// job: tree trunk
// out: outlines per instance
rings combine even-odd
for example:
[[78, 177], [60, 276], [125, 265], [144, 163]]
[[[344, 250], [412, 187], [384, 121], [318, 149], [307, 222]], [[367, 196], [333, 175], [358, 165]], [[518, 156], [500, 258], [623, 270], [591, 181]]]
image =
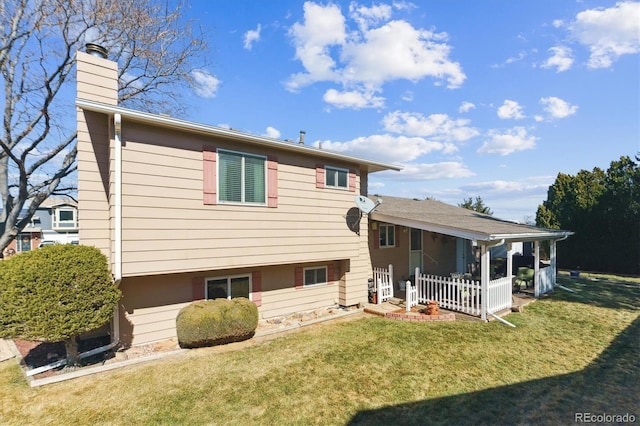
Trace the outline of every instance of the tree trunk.
[[79, 363], [78, 352], [78, 348], [76, 340], [76, 336], [75, 335], [65, 340], [65, 346], [67, 363], [67, 367], [71, 367], [76, 365]]

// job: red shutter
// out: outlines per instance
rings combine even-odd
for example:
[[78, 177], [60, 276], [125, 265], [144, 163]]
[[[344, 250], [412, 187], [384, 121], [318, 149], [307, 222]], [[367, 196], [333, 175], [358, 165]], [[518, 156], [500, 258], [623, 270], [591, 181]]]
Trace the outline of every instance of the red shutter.
[[397, 224], [394, 228], [394, 233], [395, 239], [394, 243], [395, 247], [399, 247], [400, 245], [400, 234], [402, 230], [402, 227], [398, 225]]
[[296, 267], [295, 270], [295, 278], [294, 276], [295, 283], [295, 287], [298, 288], [303, 288], [304, 284], [303, 277], [303, 268], [301, 267]]
[[325, 170], [323, 165], [318, 164], [317, 166], [316, 164], [316, 188], [324, 188], [325, 186]]
[[331, 264], [327, 265], [327, 279], [329, 284], [331, 284], [335, 283], [335, 269], [334, 264]]
[[211, 205], [216, 204], [217, 198], [216, 168], [216, 148], [213, 146], [203, 146], [203, 201], [205, 205]]
[[356, 173], [354, 170], [350, 170], [349, 173], [349, 191], [351, 192], [355, 192], [356, 190]]
[[252, 273], [252, 300], [259, 308], [262, 304], [262, 291], [261, 272], [257, 271]]
[[379, 224], [376, 229], [372, 231], [373, 237], [373, 245], [374, 249], [379, 249], [380, 237]]
[[278, 195], [278, 180], [278, 166], [277, 157], [269, 157], [267, 164], [268, 171], [267, 175], [268, 191], [268, 207], [273, 208], [277, 207]]
[[203, 277], [196, 277], [192, 279], [192, 298], [194, 301], [197, 300], [203, 300], [205, 297], [205, 281]]

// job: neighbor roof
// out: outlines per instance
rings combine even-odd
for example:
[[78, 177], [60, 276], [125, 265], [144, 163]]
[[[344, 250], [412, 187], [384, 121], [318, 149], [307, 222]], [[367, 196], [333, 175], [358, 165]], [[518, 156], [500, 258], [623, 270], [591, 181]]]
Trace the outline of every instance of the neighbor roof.
[[76, 99], [76, 106], [84, 110], [107, 114], [109, 115], [120, 114], [123, 119], [155, 126], [181, 130], [189, 132], [221, 137], [289, 151], [293, 151], [302, 154], [359, 164], [365, 166], [369, 173], [386, 170], [400, 171], [402, 167], [394, 164], [379, 162], [333, 152], [307, 145], [260, 136], [224, 128], [192, 122], [163, 115], [154, 114], [82, 99]]
[[550, 229], [515, 223], [460, 207], [455, 206], [432, 200], [423, 200], [374, 195], [370, 197], [374, 201], [379, 200], [383, 201], [370, 215], [372, 220], [405, 226], [478, 241], [526, 241], [556, 239], [562, 239], [574, 233], [570, 231]]

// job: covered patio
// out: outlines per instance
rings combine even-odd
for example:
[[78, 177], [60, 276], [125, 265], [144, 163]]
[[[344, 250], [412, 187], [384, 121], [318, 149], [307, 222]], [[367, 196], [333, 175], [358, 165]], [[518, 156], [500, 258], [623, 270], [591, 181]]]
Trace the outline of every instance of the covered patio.
[[[376, 302], [382, 303], [395, 296], [402, 296], [406, 301], [406, 308], [436, 300], [442, 308], [478, 317], [484, 320], [512, 307], [512, 294], [517, 267], [530, 267], [533, 271], [533, 291], [536, 298], [554, 289], [557, 270], [557, 256], [556, 243], [573, 234], [569, 231], [548, 229], [501, 220], [484, 214], [432, 200], [419, 200], [385, 196], [376, 210], [370, 214], [370, 241]], [[497, 255], [500, 250], [504, 255], [501, 265], [492, 261], [492, 251]], [[548, 247], [548, 263], [542, 264], [542, 244]], [[532, 245], [531, 255], [524, 256], [523, 242]], [[520, 256], [516, 255], [515, 247], [518, 247]]]

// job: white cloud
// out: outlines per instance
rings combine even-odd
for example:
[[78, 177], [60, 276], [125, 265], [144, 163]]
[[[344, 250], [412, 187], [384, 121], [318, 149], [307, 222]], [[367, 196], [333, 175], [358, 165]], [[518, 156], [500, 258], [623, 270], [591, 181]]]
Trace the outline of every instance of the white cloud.
[[498, 107], [497, 113], [498, 117], [502, 119], [522, 119], [525, 117], [522, 111], [522, 107], [515, 101], [509, 100], [505, 100], [502, 106]]
[[613, 61], [626, 54], [634, 54], [640, 52], [640, 2], [617, 2], [613, 7], [605, 9], [601, 8], [585, 10], [577, 14], [575, 20], [568, 25], [569, 31], [577, 41], [588, 47], [591, 53], [588, 63], [588, 68], [607, 68], [611, 66]]
[[[359, 92], [365, 99], [367, 94], [381, 92], [385, 83], [400, 79], [418, 81], [426, 77], [432, 77], [439, 84], [444, 81], [450, 89], [460, 87], [466, 78], [459, 63], [450, 60], [451, 47], [446, 43], [447, 34], [415, 28], [404, 20], [391, 20], [392, 8], [384, 5], [363, 6], [353, 3], [350, 7], [350, 22], [355, 22], [356, 29], [348, 26], [347, 20], [338, 6], [331, 4], [324, 6], [308, 1], [304, 5], [304, 19], [291, 27], [289, 34], [296, 49], [296, 59], [300, 60], [305, 71], [291, 75], [286, 82], [287, 90], [296, 91], [315, 82], [332, 82], [342, 86], [342, 93]], [[397, 3], [394, 8], [408, 7], [408, 3]], [[353, 102], [354, 107], [362, 107], [360, 102]], [[331, 96], [341, 93], [335, 88]]]
[[251, 50], [254, 42], [258, 41], [260, 40], [261, 30], [261, 26], [259, 23], [257, 27], [255, 30], [251, 30], [247, 31], [244, 35], [244, 49]]
[[410, 91], [406, 91], [401, 97], [402, 100], [406, 102], [412, 102], [414, 99], [414, 93]]
[[565, 118], [576, 113], [578, 106], [572, 105], [565, 101], [559, 98], [555, 97], [547, 97], [545, 98], [541, 98], [539, 102], [544, 106], [544, 109], [547, 113], [550, 119], [558, 119]]
[[390, 132], [415, 136], [428, 137], [433, 140], [453, 142], [460, 142], [465, 141], [479, 135], [479, 130], [468, 126], [471, 120], [465, 119], [453, 119], [445, 114], [434, 114], [427, 116], [417, 113], [394, 111], [386, 115], [382, 120], [385, 130]]
[[[396, 173], [398, 179], [405, 181], [410, 180], [426, 180], [449, 179], [453, 179], [470, 177], [476, 175], [464, 163], [458, 162], [442, 162], [438, 163], [414, 163], [404, 164], [403, 169], [400, 173]], [[390, 174], [385, 177], [390, 177]]]
[[213, 98], [216, 96], [216, 92], [221, 82], [218, 78], [208, 72], [204, 70], [192, 70], [192, 76], [194, 80], [193, 84], [193, 88], [197, 96], [205, 98]]
[[281, 132], [275, 128], [270, 126], [268, 126], [264, 135], [271, 138], [275, 139], [279, 139], [281, 135]]
[[435, 151], [452, 152], [456, 150], [455, 145], [426, 139], [421, 137], [396, 136], [388, 134], [382, 134], [356, 138], [346, 142], [324, 141], [319, 141], [313, 144], [316, 146], [322, 145], [323, 149], [344, 153], [346, 154], [388, 162], [405, 162], [412, 161], [421, 156]]
[[568, 70], [572, 65], [574, 61], [572, 57], [572, 52], [570, 48], [563, 46], [555, 46], [548, 49], [553, 55], [544, 63], [542, 65], [543, 68], [549, 68], [556, 67], [556, 72], [562, 72]]
[[338, 75], [334, 72], [335, 63], [330, 54], [330, 46], [344, 44], [346, 37], [345, 19], [337, 5], [328, 5], [324, 7], [311, 2], [304, 2], [304, 24], [295, 23], [288, 32], [293, 39], [296, 51], [296, 58], [299, 59], [307, 72], [292, 75], [287, 83], [287, 89], [294, 91], [298, 90], [302, 87], [317, 81], [333, 81], [338, 79]]
[[478, 149], [478, 153], [483, 154], [497, 154], [505, 156], [517, 151], [533, 149], [535, 146], [536, 137], [528, 135], [525, 127], [515, 127], [502, 133], [496, 130], [490, 130], [488, 133], [489, 139], [484, 142], [482, 146]]
[[385, 98], [381, 97], [375, 96], [373, 92], [361, 91], [363, 92], [355, 91], [346, 91], [340, 92], [334, 89], [329, 89], [323, 96], [324, 101], [338, 108], [350, 108], [354, 109], [371, 108], [378, 108], [384, 105]]
[[460, 105], [459, 110], [460, 113], [465, 113], [471, 110], [471, 109], [475, 109], [476, 107], [473, 103], [465, 101]]
[[391, 16], [392, 10], [391, 6], [383, 4], [373, 5], [370, 7], [359, 5], [354, 2], [352, 2], [349, 6], [350, 17], [355, 21], [356, 21], [361, 31], [366, 31], [371, 25], [375, 25], [388, 20]]

